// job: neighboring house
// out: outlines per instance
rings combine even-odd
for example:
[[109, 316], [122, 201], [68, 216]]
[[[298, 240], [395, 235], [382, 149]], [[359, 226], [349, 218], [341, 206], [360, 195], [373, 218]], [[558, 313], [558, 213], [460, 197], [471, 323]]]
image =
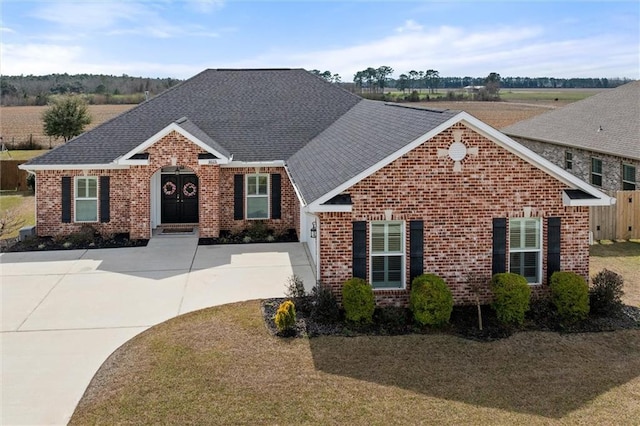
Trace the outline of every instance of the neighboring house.
[[583, 100], [514, 124], [501, 130], [504, 133], [561, 167], [606, 192], [640, 189], [640, 81], [635, 81], [616, 88], [604, 91]]
[[[282, 231], [293, 229], [308, 248], [319, 280], [338, 294], [342, 282], [355, 275], [372, 283], [379, 304], [406, 304], [412, 278], [426, 271], [441, 275], [449, 285], [458, 304], [475, 301], [469, 279], [488, 279], [493, 272], [512, 271], [524, 275], [538, 294], [546, 292], [548, 277], [555, 270], [572, 270], [587, 278], [589, 257], [588, 206], [613, 204], [613, 199], [465, 112], [425, 109], [362, 99], [303, 70], [207, 70], [23, 166], [36, 175], [37, 234], [41, 236], [72, 232], [87, 223], [104, 232], [128, 232], [133, 239], [151, 239], [153, 228], [172, 223], [196, 223], [201, 237], [218, 237], [222, 231], [241, 230], [257, 220]], [[491, 295], [485, 287], [481, 300], [488, 301]]]

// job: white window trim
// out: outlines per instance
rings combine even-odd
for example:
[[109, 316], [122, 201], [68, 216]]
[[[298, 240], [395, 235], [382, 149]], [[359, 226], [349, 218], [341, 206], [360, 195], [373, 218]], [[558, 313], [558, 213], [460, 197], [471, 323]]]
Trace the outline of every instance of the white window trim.
[[[537, 252], [539, 256], [538, 269], [537, 274], [539, 278], [539, 282], [527, 283], [530, 285], [541, 285], [543, 280], [543, 248], [543, 222], [542, 218], [537, 217], [524, 218], [509, 218], [509, 227], [507, 236], [509, 243], [509, 250], [507, 258], [508, 264], [507, 271], [511, 272], [511, 253], [518, 253]], [[511, 239], [510, 235], [511, 229], [511, 222], [516, 220], [520, 222], [527, 220], [537, 220], [539, 224], [538, 228], [538, 236], [540, 244], [538, 250], [528, 249], [512, 249], [510, 243]]]
[[[270, 219], [271, 210], [270, 205], [270, 175], [267, 173], [253, 173], [245, 175], [245, 195], [244, 199], [245, 209], [245, 220], [266, 220]], [[254, 218], [248, 218], [248, 198], [264, 198], [266, 197], [267, 201], [267, 213], [266, 217]], [[266, 195], [249, 195], [248, 186], [249, 188], [249, 178], [254, 177], [259, 177], [261, 176], [265, 176], [267, 180], [267, 191]]]
[[624, 171], [625, 167], [629, 167], [634, 169], [635, 173], [634, 176], [634, 180], [635, 178], [635, 174], [637, 174], [637, 170], [636, 166], [629, 164], [624, 164], [623, 162], [621, 169], [621, 174], [622, 186], [624, 189], [624, 184], [630, 184], [634, 185], [636, 190], [638, 189], [638, 182], [635, 180], [633, 181], [625, 180], [625, 176]]
[[[381, 220], [379, 221], [371, 221], [369, 224], [369, 234], [368, 238], [369, 242], [369, 272], [370, 282], [374, 292], [377, 291], [402, 290], [406, 289], [406, 225], [405, 221], [389, 221]], [[373, 287], [373, 264], [372, 257], [388, 256], [390, 255], [401, 255], [401, 285], [398, 287]], [[401, 250], [398, 252], [373, 253], [373, 225], [382, 223], [387, 224], [400, 224], [402, 232], [401, 233], [402, 237], [401, 242]]]
[[[603, 174], [604, 164], [602, 159], [595, 157], [591, 157], [591, 165], [590, 169], [591, 169], [590, 183], [595, 186], [598, 187], [602, 187], [603, 185]], [[594, 168], [593, 165], [595, 159], [596, 160], [600, 162], [600, 173], [594, 172]], [[593, 180], [594, 175], [600, 177], [600, 185], [594, 183], [594, 178]]]
[[[99, 190], [98, 183], [98, 177], [94, 176], [76, 176], [74, 180], [74, 187], [73, 191], [74, 197], [74, 201], [73, 205], [74, 211], [74, 223], [99, 223], [99, 217], [98, 194]], [[77, 220], [77, 214], [78, 210], [77, 205], [77, 200], [84, 201], [95, 201], [96, 209], [96, 220], [87, 221]], [[96, 184], [96, 197], [78, 197], [78, 180], [83, 179], [89, 180], [90, 179], [95, 180]]]

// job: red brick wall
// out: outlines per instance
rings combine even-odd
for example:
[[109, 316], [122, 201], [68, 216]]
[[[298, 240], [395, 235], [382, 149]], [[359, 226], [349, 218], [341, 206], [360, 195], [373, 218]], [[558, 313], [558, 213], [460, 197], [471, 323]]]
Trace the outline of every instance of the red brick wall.
[[[469, 147], [479, 147], [479, 155], [464, 157], [461, 172], [453, 173], [453, 162], [449, 157], [437, 158], [437, 148], [447, 149], [453, 140], [450, 128], [349, 189], [354, 206], [352, 213], [321, 213], [321, 281], [339, 295], [341, 283], [351, 277], [352, 259], [351, 241], [352, 221], [385, 220], [385, 210], [392, 210], [392, 220], [406, 220], [406, 277], [409, 277], [409, 220], [424, 220], [424, 270], [442, 276], [451, 289], [457, 304], [473, 303], [474, 297], [465, 278], [469, 275], [488, 282], [491, 275], [492, 241], [492, 219], [522, 217], [525, 205], [532, 207], [531, 217], [543, 217], [543, 286], [531, 286], [536, 296], [547, 293], [546, 276], [546, 217], [562, 217], [561, 257], [561, 269], [574, 271], [588, 278], [588, 207], [564, 208], [562, 203], [563, 184], [511, 153], [459, 123], [456, 127], [464, 129], [463, 142]], [[409, 283], [406, 290], [376, 290], [377, 302], [381, 305], [405, 305], [408, 299]], [[488, 287], [481, 298], [485, 302], [491, 301]]]
[[[262, 221], [270, 228], [285, 232], [289, 229], [295, 229], [299, 236], [299, 213], [300, 207], [299, 202], [292, 185], [286, 172], [283, 167], [262, 167], [257, 170], [258, 173], [270, 174], [281, 174], [281, 219], [270, 219]], [[220, 214], [220, 230], [237, 231], [247, 228], [255, 220], [234, 220], [234, 175], [239, 174], [252, 174], [256, 173], [256, 168], [237, 168], [223, 167], [220, 172], [221, 201]], [[269, 202], [269, 210], [271, 206]]]
[[[68, 234], [79, 230], [83, 223], [61, 223], [61, 199], [62, 177], [67, 176], [71, 177], [80, 176], [110, 176], [110, 221], [106, 223], [89, 223], [100, 232], [117, 233], [124, 233], [129, 232], [129, 211], [130, 195], [128, 189], [129, 183], [128, 170], [96, 170], [39, 171], [36, 174], [36, 231], [39, 236], [52, 236]], [[72, 201], [71, 219], [75, 218], [75, 205]], [[72, 179], [72, 200], [75, 192], [75, 179]], [[98, 193], [101, 191], [98, 178]]]

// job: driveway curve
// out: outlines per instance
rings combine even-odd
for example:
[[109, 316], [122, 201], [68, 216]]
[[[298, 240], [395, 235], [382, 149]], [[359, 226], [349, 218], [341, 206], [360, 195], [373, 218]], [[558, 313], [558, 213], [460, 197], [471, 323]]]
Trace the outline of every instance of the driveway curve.
[[197, 246], [197, 237], [172, 235], [152, 238], [147, 247], [129, 248], [12, 253], [0, 254], [0, 288], [2, 299], [2, 318], [0, 340], [2, 367], [0, 379], [2, 392], [1, 425], [66, 424], [95, 372], [111, 353], [129, 339], [150, 327], [173, 317], [202, 308], [245, 300], [282, 296], [286, 279], [293, 274], [301, 276], [308, 288], [316, 282], [304, 248], [301, 243]]

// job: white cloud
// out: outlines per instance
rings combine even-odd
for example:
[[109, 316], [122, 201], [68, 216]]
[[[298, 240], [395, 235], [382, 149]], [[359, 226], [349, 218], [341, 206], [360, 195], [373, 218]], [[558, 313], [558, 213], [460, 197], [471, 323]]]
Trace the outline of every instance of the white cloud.
[[222, 8], [224, 4], [224, 0], [187, 0], [186, 3], [189, 8], [197, 12], [204, 13], [210, 13], [218, 10]]
[[0, 72], [5, 75], [13, 75], [28, 74], [39, 75], [53, 73], [60, 73], [69, 72], [68, 68], [78, 62], [83, 56], [83, 49], [78, 46], [73, 46], [49, 44], [0, 44], [1, 67]]
[[12, 29], [7, 27], [0, 27], [0, 32], [9, 33], [14, 33], [16, 32]]
[[397, 28], [396, 31], [402, 33], [402, 32], [406, 32], [421, 31], [423, 28], [423, 26], [418, 24], [418, 23], [413, 20], [409, 20], [405, 21], [404, 25], [400, 27]]

